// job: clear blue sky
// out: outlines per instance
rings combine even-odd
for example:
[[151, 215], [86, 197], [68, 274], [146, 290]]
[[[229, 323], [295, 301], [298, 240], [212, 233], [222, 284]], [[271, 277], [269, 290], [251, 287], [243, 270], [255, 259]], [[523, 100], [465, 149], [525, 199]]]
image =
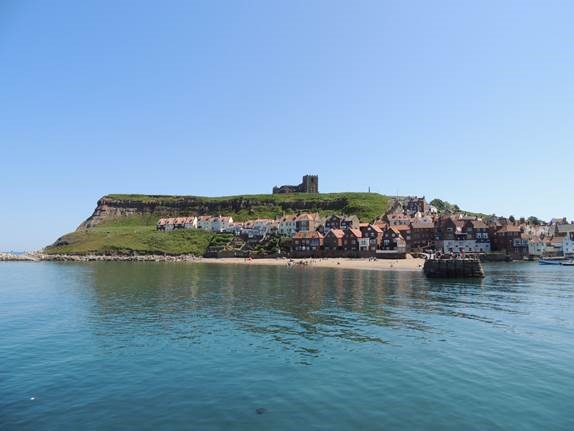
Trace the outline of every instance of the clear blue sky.
[[250, 1], [0, 0], [0, 249], [35, 249], [51, 242], [89, 216], [100, 196], [111, 193], [226, 195], [269, 192], [274, 184], [296, 183], [304, 173], [319, 173], [321, 191], [375, 191], [388, 194], [416, 194], [445, 199], [468, 209], [504, 215], [574, 216], [572, 189], [574, 182], [574, 3], [570, 1], [356, 1], [316, 0]]

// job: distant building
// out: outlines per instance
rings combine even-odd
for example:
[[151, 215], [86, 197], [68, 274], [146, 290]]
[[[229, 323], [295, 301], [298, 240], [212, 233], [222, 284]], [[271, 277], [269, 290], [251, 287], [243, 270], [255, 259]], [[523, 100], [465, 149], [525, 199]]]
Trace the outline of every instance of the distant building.
[[417, 219], [411, 223], [412, 242], [410, 246], [414, 249], [425, 249], [434, 247], [435, 235], [435, 225], [433, 221], [421, 220]]
[[287, 185], [277, 186], [273, 187], [273, 194], [299, 193], [319, 193], [319, 185], [318, 187], [319, 180], [318, 175], [304, 175], [302, 181], [302, 183], [298, 185]]
[[297, 215], [285, 215], [277, 219], [278, 223], [278, 232], [280, 235], [292, 237], [297, 231], [296, 227], [296, 223]]
[[296, 232], [305, 231], [315, 231], [322, 223], [321, 217], [317, 214], [313, 214], [303, 213], [296, 217], [295, 222], [295, 228]]
[[313, 251], [317, 252], [322, 248], [324, 239], [323, 235], [319, 232], [315, 231], [298, 231], [293, 237], [293, 249], [296, 251]]
[[343, 251], [359, 251], [359, 241], [362, 237], [362, 232], [358, 229], [348, 229], [344, 231], [343, 242]]
[[328, 251], [333, 251], [342, 250], [343, 246], [344, 231], [339, 229], [332, 228], [327, 233], [324, 238], [324, 249]]
[[383, 229], [376, 225], [372, 224], [360, 224], [359, 228], [362, 234], [363, 239], [366, 239], [368, 243], [368, 250], [374, 251], [378, 249], [382, 241], [383, 233]]
[[[487, 225], [481, 220], [465, 217], [451, 217], [439, 218], [435, 232], [435, 242], [436, 248], [445, 252], [450, 252], [459, 253], [463, 252], [482, 253], [487, 253], [491, 251], [491, 244]], [[506, 250], [513, 241], [517, 237], [520, 242], [520, 229], [518, 228], [516, 237], [511, 232], [507, 239], [506, 232], [498, 238], [498, 243], [501, 248]]]
[[169, 231], [177, 229], [197, 229], [197, 217], [193, 216], [187, 217], [164, 218], [160, 219], [156, 225], [156, 230]]
[[323, 225], [319, 226], [319, 229], [323, 231], [326, 235], [331, 229], [339, 229], [344, 230], [352, 228], [357, 228], [359, 225], [359, 221], [358, 217], [354, 215], [348, 216], [344, 216], [332, 215], [324, 220]]
[[406, 252], [406, 242], [398, 229], [394, 226], [389, 226], [384, 230], [383, 234], [383, 238], [381, 246], [381, 249], [387, 251], [394, 251], [402, 253]]
[[522, 232], [519, 226], [507, 224], [495, 232], [493, 240], [493, 246], [494, 250], [503, 252], [515, 258], [521, 258], [529, 254], [528, 239], [525, 237], [523, 238]]
[[216, 232], [223, 232], [229, 230], [233, 224], [233, 218], [228, 216], [221, 216], [217, 217], [212, 217], [210, 220], [210, 230]]
[[561, 239], [563, 243], [562, 247], [564, 255], [569, 257], [574, 255], [574, 224], [561, 224], [555, 226], [555, 237]]
[[435, 207], [427, 203], [425, 197], [410, 196], [393, 199], [389, 209], [386, 214], [403, 214], [413, 218], [417, 214], [422, 216], [435, 214], [438, 212]]
[[543, 239], [534, 239], [529, 241], [528, 246], [528, 252], [530, 256], [535, 256], [540, 257], [544, 255], [545, 255], [546, 247], [546, 241]]

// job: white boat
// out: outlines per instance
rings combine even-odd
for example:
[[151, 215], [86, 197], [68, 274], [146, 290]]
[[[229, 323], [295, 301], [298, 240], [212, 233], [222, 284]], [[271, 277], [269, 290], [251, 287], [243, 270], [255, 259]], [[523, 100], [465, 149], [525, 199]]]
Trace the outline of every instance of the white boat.
[[556, 259], [542, 258], [539, 260], [539, 264], [544, 265], [561, 265], [564, 261], [561, 259]]
[[564, 266], [574, 266], [574, 260], [567, 260], [569, 261], [565, 261], [561, 262], [561, 265]]

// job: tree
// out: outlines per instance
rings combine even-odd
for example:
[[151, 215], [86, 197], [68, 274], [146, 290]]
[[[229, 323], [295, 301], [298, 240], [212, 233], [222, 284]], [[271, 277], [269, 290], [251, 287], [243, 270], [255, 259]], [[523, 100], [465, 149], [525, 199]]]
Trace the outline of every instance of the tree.
[[530, 225], [533, 225], [538, 226], [542, 224], [541, 220], [538, 218], [534, 216], [529, 216], [527, 220]]
[[516, 221], [516, 220], [514, 216], [512, 215], [511, 216], [510, 215], [508, 219], [513, 225]]

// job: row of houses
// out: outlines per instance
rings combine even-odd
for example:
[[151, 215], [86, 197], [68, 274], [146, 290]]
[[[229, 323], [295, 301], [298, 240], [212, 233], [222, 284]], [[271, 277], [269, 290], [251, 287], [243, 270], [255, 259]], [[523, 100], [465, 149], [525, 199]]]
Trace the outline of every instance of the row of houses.
[[285, 215], [272, 219], [259, 219], [238, 223], [229, 216], [196, 216], [159, 219], [157, 230], [195, 229], [231, 233], [247, 240], [260, 240], [271, 234], [292, 237], [292, 251], [301, 254], [315, 254], [321, 251], [331, 255], [353, 255], [402, 254], [410, 252], [439, 251], [447, 253], [482, 253], [499, 252], [515, 258], [531, 256], [574, 256], [574, 224], [561, 223], [540, 229], [534, 229], [525, 224], [513, 223], [501, 218], [483, 220], [475, 216], [457, 215], [440, 216], [429, 212], [413, 211], [411, 216], [403, 211], [389, 213], [371, 223], [361, 223], [356, 216], [336, 215], [325, 217], [315, 213], [302, 213], [294, 215]]
[[550, 230], [544, 233], [538, 233], [530, 237], [528, 245], [530, 256], [547, 256], [551, 257], [556, 256], [563, 256], [574, 257], [574, 224], [569, 224], [566, 223], [553, 225]]
[[157, 230], [168, 231], [179, 229], [200, 229], [215, 232], [229, 232], [233, 233], [243, 230], [251, 230], [261, 233], [275, 233], [285, 236], [293, 236], [296, 232], [303, 231], [311, 231], [318, 230], [325, 234], [332, 228], [340, 229], [338, 228], [346, 229], [354, 226], [358, 226], [360, 220], [355, 216], [340, 216], [334, 215], [330, 217], [322, 217], [316, 213], [303, 213], [295, 215], [285, 215], [272, 219], [262, 219], [250, 220], [242, 223], [234, 222], [233, 218], [229, 216], [192, 216], [186, 217], [164, 218], [160, 219], [157, 224]]
[[166, 231], [170, 231], [180, 229], [198, 229], [216, 232], [225, 232], [234, 226], [233, 218], [226, 216], [212, 217], [214, 216], [189, 216], [187, 217], [161, 218], [156, 225], [157, 230]]
[[371, 224], [355, 222], [343, 228], [319, 228], [314, 232], [297, 232], [293, 239], [294, 249], [298, 251], [322, 249], [330, 251], [337, 250], [348, 251], [392, 252], [403, 253], [417, 251], [439, 251], [447, 253], [482, 253], [499, 252], [517, 259], [532, 256], [574, 256], [574, 224], [559, 224], [543, 239], [531, 237], [523, 225], [510, 223], [500, 224], [493, 224], [476, 217], [456, 215], [454, 216], [410, 217], [408, 224], [394, 222], [396, 217], [386, 217]]

